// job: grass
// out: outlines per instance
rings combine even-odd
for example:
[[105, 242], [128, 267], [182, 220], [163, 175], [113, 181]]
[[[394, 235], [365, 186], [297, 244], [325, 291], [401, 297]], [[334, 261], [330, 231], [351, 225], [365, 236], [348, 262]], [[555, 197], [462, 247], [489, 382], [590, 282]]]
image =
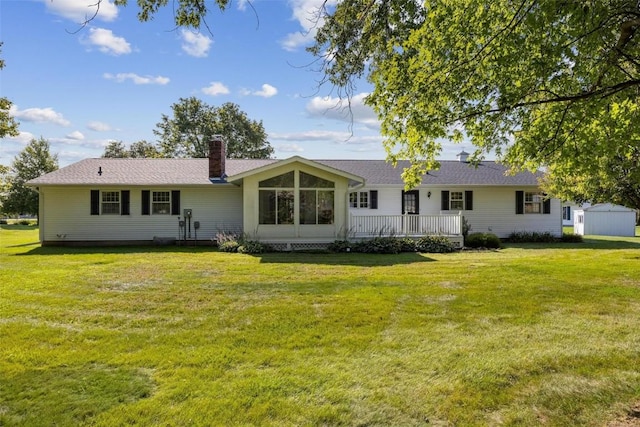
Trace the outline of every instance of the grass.
[[436, 255], [290, 254], [239, 255], [216, 252], [209, 247], [99, 248], [41, 248], [35, 227], [12, 225], [0, 229], [0, 425], [371, 425], [500, 425], [601, 426], [623, 414], [640, 399], [640, 238], [587, 238], [583, 244], [510, 245], [504, 250]]

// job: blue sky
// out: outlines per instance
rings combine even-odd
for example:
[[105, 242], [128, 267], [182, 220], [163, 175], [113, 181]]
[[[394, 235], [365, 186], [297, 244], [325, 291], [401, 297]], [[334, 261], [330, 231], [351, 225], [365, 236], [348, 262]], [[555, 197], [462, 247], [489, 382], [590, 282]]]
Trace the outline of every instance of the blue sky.
[[[214, 10], [206, 19], [212, 32], [175, 29], [170, 6], [164, 8], [151, 22], [139, 23], [135, 0], [126, 7], [116, 7], [104, 0], [96, 18], [83, 28], [78, 24], [93, 13], [96, 0], [0, 0], [0, 40], [4, 42], [1, 55], [6, 65], [0, 73], [0, 94], [13, 102], [12, 114], [20, 123], [20, 137], [0, 139], [0, 164], [8, 165], [32, 138], [44, 137], [50, 141], [52, 154], [57, 152], [61, 166], [89, 157], [99, 157], [110, 140], [122, 141], [127, 145], [139, 140], [156, 141], [153, 131], [163, 114], [171, 115], [171, 105], [183, 98], [194, 96], [211, 105], [218, 106], [226, 102], [236, 103], [251, 119], [262, 121], [277, 159], [298, 155], [313, 159], [384, 159], [385, 155], [375, 113], [361, 102], [371, 88], [366, 81], [359, 82], [353, 104], [353, 126], [344, 110], [336, 107], [339, 102], [331, 86], [317, 87], [322, 76], [310, 65], [315, 59], [305, 51], [313, 36], [312, 13], [321, 0], [253, 0], [250, 4], [243, 0], [233, 0], [225, 12]], [[452, 160], [462, 147], [444, 143], [441, 158]]]

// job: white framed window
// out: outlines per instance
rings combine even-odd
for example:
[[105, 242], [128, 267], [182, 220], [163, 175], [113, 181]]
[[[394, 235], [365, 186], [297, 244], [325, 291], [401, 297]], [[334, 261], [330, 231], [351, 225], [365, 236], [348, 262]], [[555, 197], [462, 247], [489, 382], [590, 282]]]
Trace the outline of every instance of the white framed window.
[[120, 206], [120, 191], [101, 191], [101, 214], [104, 215], [111, 215], [109, 214], [118, 215], [121, 213]]
[[151, 210], [153, 215], [169, 215], [171, 212], [171, 195], [170, 191], [152, 191], [152, 197]]
[[571, 219], [571, 207], [569, 206], [564, 206], [562, 209], [563, 214], [562, 219], [568, 221], [572, 220]]
[[461, 191], [451, 191], [450, 194], [450, 210], [455, 211], [465, 210], [464, 209], [464, 193]]
[[524, 199], [524, 214], [539, 214], [543, 213], [543, 203], [544, 197], [541, 193], [533, 192], [525, 192]]
[[351, 192], [349, 196], [350, 204], [350, 208], [361, 208], [366, 209], [370, 208], [370, 195], [368, 191], [361, 192]]

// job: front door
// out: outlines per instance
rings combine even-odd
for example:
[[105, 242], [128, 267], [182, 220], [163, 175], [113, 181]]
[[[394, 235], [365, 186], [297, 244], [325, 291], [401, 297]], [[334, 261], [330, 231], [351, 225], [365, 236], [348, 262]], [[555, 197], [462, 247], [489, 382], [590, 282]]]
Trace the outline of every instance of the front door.
[[419, 217], [417, 216], [419, 213], [419, 194], [418, 190], [402, 191], [402, 214], [404, 215], [403, 220], [403, 232], [407, 235], [416, 235], [419, 231]]
[[402, 191], [402, 214], [406, 214], [415, 215], [419, 214], [419, 194], [418, 190], [412, 190], [408, 191]]

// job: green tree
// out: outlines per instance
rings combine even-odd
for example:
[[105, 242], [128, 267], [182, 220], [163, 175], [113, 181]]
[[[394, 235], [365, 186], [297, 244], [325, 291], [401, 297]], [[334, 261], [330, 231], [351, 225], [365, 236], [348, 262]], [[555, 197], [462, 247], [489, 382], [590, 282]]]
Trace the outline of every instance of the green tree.
[[179, 102], [172, 105], [173, 117], [163, 115], [154, 132], [159, 138], [159, 149], [163, 157], [207, 157], [208, 143], [215, 135], [222, 135], [226, 143], [226, 152], [228, 158], [269, 158], [273, 153], [273, 148], [267, 140], [267, 136], [262, 123], [252, 120], [233, 103], [226, 103], [219, 107], [212, 106], [194, 97], [180, 98]]
[[414, 165], [403, 174], [408, 187], [416, 185], [425, 170], [437, 167], [436, 157], [440, 152], [442, 139], [458, 141], [468, 138], [478, 149], [472, 158], [476, 160], [491, 152], [517, 169], [553, 165], [557, 173], [570, 174], [584, 162], [599, 162], [614, 152], [628, 158], [632, 154], [623, 148], [639, 140], [640, 42], [640, 7], [637, 1], [623, 0], [595, 1], [523, 0], [461, 0], [457, 1], [427, 0], [423, 3], [410, 0], [343, 0], [333, 8], [324, 8], [318, 18], [322, 23], [310, 52], [321, 57], [325, 81], [342, 89], [345, 96], [353, 95], [355, 80], [365, 76], [374, 86], [366, 102], [378, 113], [389, 159], [409, 158]]
[[[542, 183], [543, 190], [562, 199], [581, 203], [586, 202], [596, 203], [603, 202], [610, 202], [640, 210], [640, 145], [625, 144], [618, 147], [607, 155], [596, 156], [590, 163], [588, 158], [577, 161], [573, 164], [555, 163], [549, 167]], [[568, 170], [561, 170], [564, 166]]]
[[107, 158], [153, 158], [162, 157], [157, 147], [151, 143], [145, 140], [141, 140], [131, 144], [128, 149], [122, 141], [112, 141], [106, 146], [102, 157]]
[[[18, 136], [18, 124], [9, 113], [12, 103], [5, 97], [0, 97], [0, 138], [7, 136]], [[4, 60], [0, 59], [0, 70], [4, 68], [5, 64]], [[0, 51], [3, 44], [4, 43], [0, 42]]]
[[130, 157], [127, 149], [122, 141], [110, 141], [106, 147], [104, 152], [102, 156], [104, 158], [123, 158]]
[[3, 216], [5, 213], [4, 206], [4, 200], [9, 191], [10, 187], [11, 168], [7, 166], [0, 164], [0, 216]]
[[54, 171], [58, 169], [58, 161], [57, 154], [51, 156], [49, 142], [45, 139], [41, 137], [40, 139], [32, 139], [30, 143], [17, 155], [12, 164], [12, 175], [10, 178], [10, 187], [2, 203], [3, 209], [6, 213], [17, 214], [23, 214], [38, 215], [38, 193], [32, 188], [25, 186], [26, 182], [47, 173]]
[[[172, 2], [171, 6], [173, 10], [175, 24], [180, 27], [187, 27], [200, 28], [202, 25], [207, 26], [205, 19], [207, 14], [212, 8], [212, 4], [216, 4], [219, 10], [224, 11], [231, 0], [217, 0], [213, 1], [197, 0], [178, 0]], [[138, 17], [140, 21], [145, 22], [151, 20], [160, 8], [167, 6], [169, 0], [137, 0], [136, 2], [139, 8]], [[114, 0], [114, 4], [118, 6], [127, 6], [129, 0]], [[99, 7], [103, 0], [97, 0], [97, 6], [96, 14], [99, 13]]]
[[132, 143], [129, 149], [129, 156], [135, 158], [154, 158], [161, 157], [160, 153], [157, 147], [153, 144], [145, 140], [141, 140], [136, 142]]

